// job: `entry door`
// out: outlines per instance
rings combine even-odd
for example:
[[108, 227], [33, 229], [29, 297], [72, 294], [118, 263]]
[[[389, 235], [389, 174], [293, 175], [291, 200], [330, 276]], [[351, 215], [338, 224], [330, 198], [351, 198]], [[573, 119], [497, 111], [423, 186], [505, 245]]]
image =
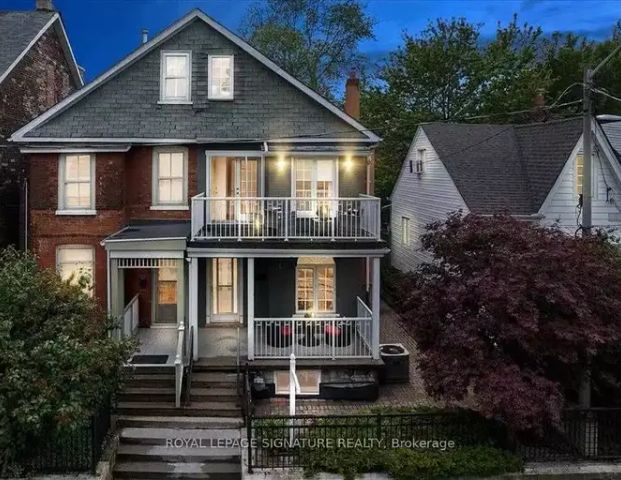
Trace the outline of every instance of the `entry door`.
[[212, 260], [211, 278], [212, 291], [211, 300], [211, 317], [213, 322], [224, 322], [239, 321], [238, 290], [238, 262], [236, 258], [216, 258]]
[[156, 307], [154, 313], [154, 325], [163, 326], [173, 326], [177, 324], [177, 268], [160, 268], [155, 270], [155, 293]]
[[237, 157], [215, 156], [211, 158], [210, 179], [210, 197], [215, 197], [217, 200], [211, 202], [211, 219], [218, 221], [250, 221], [252, 214], [256, 213], [258, 202], [246, 199], [259, 196], [259, 157]]

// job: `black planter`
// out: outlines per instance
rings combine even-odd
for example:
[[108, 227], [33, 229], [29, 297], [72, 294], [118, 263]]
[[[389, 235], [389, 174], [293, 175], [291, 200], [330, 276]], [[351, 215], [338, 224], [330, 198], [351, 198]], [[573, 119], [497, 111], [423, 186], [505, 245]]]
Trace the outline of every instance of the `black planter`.
[[320, 325], [318, 322], [311, 320], [307, 320], [302, 323], [297, 331], [300, 335], [300, 339], [298, 340], [298, 344], [308, 347], [313, 347], [318, 346], [321, 342], [319, 335], [321, 335], [321, 330]]
[[291, 325], [288, 324], [282, 325], [279, 323], [274, 322], [269, 324], [266, 326], [267, 343], [270, 346], [280, 348], [289, 347], [292, 342], [292, 335], [293, 333]]
[[329, 323], [325, 325], [324, 330], [325, 340], [327, 344], [336, 346], [337, 347], [346, 347], [350, 345], [352, 341], [352, 326], [346, 322], [338, 321], [339, 322]]
[[409, 353], [402, 344], [380, 344], [380, 356], [384, 363], [384, 367], [380, 372], [380, 382], [388, 384], [405, 383], [409, 383]]

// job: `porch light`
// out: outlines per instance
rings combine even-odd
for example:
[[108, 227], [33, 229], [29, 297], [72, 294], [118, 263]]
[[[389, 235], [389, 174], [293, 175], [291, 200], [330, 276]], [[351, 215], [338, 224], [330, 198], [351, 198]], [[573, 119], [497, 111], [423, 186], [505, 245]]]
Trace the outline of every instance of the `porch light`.
[[277, 170], [280, 172], [284, 172], [286, 167], [285, 155], [280, 154], [277, 161]]
[[343, 163], [345, 171], [350, 172], [351, 172], [353, 168], [353, 164], [352, 157], [351, 155], [347, 155], [345, 158], [344, 165]]

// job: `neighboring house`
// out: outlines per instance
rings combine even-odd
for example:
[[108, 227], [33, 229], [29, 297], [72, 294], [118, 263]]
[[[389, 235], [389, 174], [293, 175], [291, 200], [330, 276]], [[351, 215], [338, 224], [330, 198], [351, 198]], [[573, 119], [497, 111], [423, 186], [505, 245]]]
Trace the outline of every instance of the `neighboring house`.
[[[580, 196], [582, 192], [583, 168], [582, 145], [582, 122], [580, 118], [521, 125], [492, 125], [435, 123], [419, 126], [392, 193], [391, 226], [391, 247], [392, 265], [403, 271], [413, 270], [419, 263], [430, 260], [429, 254], [420, 249], [420, 237], [429, 223], [444, 220], [448, 213], [460, 210], [483, 215], [506, 213], [525, 220], [536, 221], [543, 225], [557, 225], [573, 234], [580, 224]], [[593, 224], [602, 227], [615, 227], [621, 224], [621, 165], [600, 125], [594, 122], [593, 191]]]
[[18, 148], [8, 142], [9, 135], [83, 85], [81, 75], [74, 57], [59, 13], [53, 10], [52, 2], [39, 0], [34, 11], [0, 11], [0, 238], [0, 246], [22, 243], [19, 238], [19, 230], [25, 226], [24, 215], [19, 215], [20, 191], [25, 175], [26, 166]]
[[[374, 381], [374, 370], [379, 364], [379, 261], [389, 250], [380, 237], [380, 200], [373, 197], [373, 150], [379, 140], [360, 123], [296, 80], [230, 31], [195, 9], [125, 58], [121, 62], [13, 135], [33, 165], [30, 174], [30, 248], [37, 253], [43, 266], [56, 268], [65, 279], [82, 270], [91, 275], [95, 295], [113, 315], [124, 317], [124, 332], [139, 335], [142, 354], [164, 355], [165, 365], [172, 366], [179, 348], [192, 336], [192, 357], [207, 363], [220, 356], [234, 366], [237, 353], [237, 328], [241, 329], [241, 355], [263, 378], [271, 393], [288, 393], [288, 360], [292, 351], [297, 355], [303, 394], [326, 396], [325, 384], [348, 383], [353, 376]], [[347, 90], [356, 93], [358, 81], [349, 79]]]

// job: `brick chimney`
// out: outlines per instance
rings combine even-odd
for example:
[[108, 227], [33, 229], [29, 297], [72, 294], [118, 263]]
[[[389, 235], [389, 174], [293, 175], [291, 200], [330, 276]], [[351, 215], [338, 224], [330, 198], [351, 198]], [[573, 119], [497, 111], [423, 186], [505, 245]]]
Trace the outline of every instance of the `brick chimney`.
[[537, 89], [533, 102], [533, 110], [531, 114], [532, 120], [536, 122], [544, 122], [548, 120], [549, 116], [549, 110], [546, 110], [545, 98], [544, 96], [545, 90], [540, 88], [541, 89]]
[[36, 0], [36, 10], [39, 11], [55, 11], [55, 9], [52, 0]]
[[355, 119], [359, 119], [360, 115], [360, 91], [359, 80], [354, 70], [352, 70], [348, 79], [347, 79], [345, 91], [345, 99], [344, 110], [347, 114]]

